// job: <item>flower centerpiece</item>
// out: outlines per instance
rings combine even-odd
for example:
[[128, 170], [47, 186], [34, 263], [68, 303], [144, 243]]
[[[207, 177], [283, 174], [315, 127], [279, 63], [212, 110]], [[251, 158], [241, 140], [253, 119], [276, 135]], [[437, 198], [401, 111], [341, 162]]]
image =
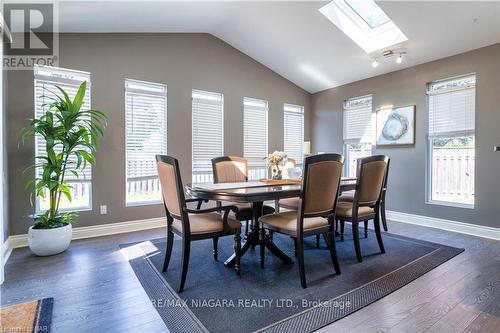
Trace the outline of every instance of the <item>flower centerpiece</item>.
[[286, 162], [287, 156], [284, 152], [280, 151], [274, 151], [274, 152], [270, 154], [265, 158], [267, 161], [272, 175], [272, 179], [278, 180], [282, 179], [282, 174], [283, 168]]

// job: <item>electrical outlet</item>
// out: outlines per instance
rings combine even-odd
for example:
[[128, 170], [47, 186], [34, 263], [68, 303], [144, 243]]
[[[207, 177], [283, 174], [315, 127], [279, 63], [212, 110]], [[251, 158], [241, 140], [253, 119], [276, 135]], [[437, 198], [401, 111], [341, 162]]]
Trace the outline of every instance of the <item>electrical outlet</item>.
[[101, 205], [100, 208], [100, 214], [103, 214], [101, 215], [107, 214], [107, 205]]

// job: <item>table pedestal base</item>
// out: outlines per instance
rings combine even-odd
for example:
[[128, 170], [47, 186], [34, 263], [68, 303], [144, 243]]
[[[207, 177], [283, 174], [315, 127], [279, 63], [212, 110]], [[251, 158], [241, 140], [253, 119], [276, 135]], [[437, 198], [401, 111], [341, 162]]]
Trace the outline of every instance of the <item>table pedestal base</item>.
[[[259, 244], [260, 252], [260, 264], [263, 269], [264, 267], [265, 249], [267, 248], [271, 253], [280, 259], [285, 263], [293, 263], [293, 260], [277, 247], [269, 234], [266, 234], [264, 229], [260, 227], [258, 220], [262, 215], [263, 202], [253, 202], [252, 206], [253, 216], [253, 220], [248, 234], [245, 238], [245, 242], [241, 249], [241, 256], [244, 256], [247, 251], [251, 248], [255, 248]], [[225, 266], [234, 266], [235, 258], [235, 254], [233, 254], [224, 263]]]

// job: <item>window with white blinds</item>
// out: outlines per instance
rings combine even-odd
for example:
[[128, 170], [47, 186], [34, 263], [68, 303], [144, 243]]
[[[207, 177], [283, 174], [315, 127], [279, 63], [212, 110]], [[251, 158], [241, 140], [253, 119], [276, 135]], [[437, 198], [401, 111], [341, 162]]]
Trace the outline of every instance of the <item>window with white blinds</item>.
[[167, 154], [167, 86], [162, 84], [128, 79], [125, 82], [125, 126], [126, 164], [126, 204], [132, 205], [156, 203], [161, 201], [161, 191], [157, 174], [155, 154]]
[[429, 139], [428, 160], [429, 170], [428, 189], [428, 201], [463, 207], [474, 207], [475, 165], [475, 89], [476, 79], [475, 74], [433, 82], [428, 85], [428, 109], [429, 113], [428, 130]]
[[374, 138], [374, 127], [375, 123], [374, 118], [375, 116], [372, 110], [372, 96], [368, 95], [349, 99], [344, 102], [343, 113], [343, 134], [344, 146], [345, 164], [344, 168], [345, 176], [350, 177], [355, 177], [356, 173], [357, 159], [364, 157], [371, 156], [372, 152], [372, 145]]
[[263, 159], [267, 156], [268, 150], [268, 102], [264, 100], [249, 98], [245, 97], [243, 100], [244, 126], [244, 157], [248, 160], [249, 168], [249, 179], [258, 179], [265, 178], [267, 173], [266, 161]]
[[[48, 111], [47, 103], [51, 103], [56, 95], [61, 95], [61, 92], [55, 87], [58, 86], [68, 93], [69, 97], [73, 100], [82, 82], [86, 81], [86, 91], [82, 107], [82, 110], [89, 110], [91, 105], [90, 96], [91, 84], [90, 73], [81, 71], [61, 68], [42, 66], [34, 66], [35, 117], [39, 117]], [[69, 202], [64, 196], [61, 198], [60, 209], [65, 211], [72, 210], [77, 211], [91, 208], [91, 193], [92, 169], [90, 164], [87, 164], [85, 168], [78, 177], [68, 170], [65, 175], [65, 178], [71, 187], [72, 202]], [[40, 136], [35, 136], [35, 156], [45, 156], [45, 140]], [[46, 211], [49, 207], [48, 191], [44, 198], [36, 197], [36, 212]], [[42, 170], [38, 168], [35, 177], [41, 177]]]
[[295, 159], [297, 166], [302, 166], [303, 159], [304, 131], [304, 107], [290, 104], [284, 104], [284, 151], [287, 155], [288, 158]]
[[343, 129], [343, 140], [359, 143], [372, 143], [374, 134], [374, 125], [372, 107], [372, 98], [371, 95], [366, 96], [349, 99], [344, 102]]
[[192, 181], [196, 183], [213, 181], [211, 160], [216, 157], [224, 156], [224, 135], [223, 106], [224, 102], [223, 98], [223, 94], [219, 93], [197, 90], [192, 89]]

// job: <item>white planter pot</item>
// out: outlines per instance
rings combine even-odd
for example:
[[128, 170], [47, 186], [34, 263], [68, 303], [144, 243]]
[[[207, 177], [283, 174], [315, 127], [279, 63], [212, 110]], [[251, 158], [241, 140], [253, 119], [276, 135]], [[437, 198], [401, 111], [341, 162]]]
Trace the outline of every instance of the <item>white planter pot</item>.
[[30, 248], [33, 253], [39, 256], [47, 256], [60, 253], [64, 251], [68, 248], [72, 238], [72, 227], [70, 223], [69, 225], [63, 227], [51, 229], [33, 229], [33, 227], [29, 227], [28, 238], [28, 243]]

